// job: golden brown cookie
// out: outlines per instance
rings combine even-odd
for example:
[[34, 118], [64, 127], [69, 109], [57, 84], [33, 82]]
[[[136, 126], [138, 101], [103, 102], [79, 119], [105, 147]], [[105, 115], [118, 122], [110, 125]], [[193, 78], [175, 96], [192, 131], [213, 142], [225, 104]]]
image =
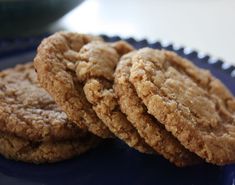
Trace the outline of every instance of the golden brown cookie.
[[145, 143], [143, 138], [141, 138], [137, 131], [130, 123], [127, 119], [125, 115], [120, 111], [119, 106], [112, 87], [113, 83], [114, 76], [113, 75], [115, 68], [120, 56], [126, 52], [133, 50], [131, 46], [124, 42], [118, 42], [111, 44], [103, 42], [97, 41], [95, 42], [91, 42], [83, 46], [78, 54], [80, 59], [76, 64], [76, 73], [79, 81], [84, 82], [84, 90], [86, 97], [91, 104], [97, 115], [110, 130], [112, 132], [119, 138], [125, 142], [130, 146], [136, 149], [141, 152], [147, 153], [152, 152], [152, 149]]
[[131, 70], [130, 80], [134, 85], [138, 95], [147, 107], [149, 113], [155, 116], [166, 128], [169, 131], [187, 148], [209, 162], [219, 165], [227, 164], [235, 162], [235, 101], [234, 97], [224, 85], [217, 79], [211, 75], [208, 71], [200, 69], [187, 60], [182, 58], [174, 53], [167, 51], [162, 51], [146, 48], [138, 51], [132, 59], [133, 64]]
[[153, 148], [156, 152], [162, 155], [167, 159], [173, 163], [178, 166], [183, 166], [190, 165], [200, 162], [199, 157], [189, 151], [183, 147], [177, 139], [172, 136], [172, 134], [165, 130], [165, 128], [155, 119], [151, 115], [147, 113], [147, 110], [142, 101], [137, 95], [135, 90], [133, 86], [129, 81], [130, 73], [130, 69], [132, 65], [132, 61], [131, 59], [136, 53], [136, 51], [125, 55], [121, 58], [116, 69], [115, 73], [115, 77], [114, 90], [118, 97], [119, 103], [122, 111], [126, 114], [128, 119], [138, 131], [142, 138], [144, 138], [147, 144]]
[[45, 90], [40, 87], [37, 81], [35, 72], [32, 63], [23, 65], [19, 65], [14, 68], [8, 69], [0, 72], [0, 132], [2, 132], [17, 136], [23, 138], [27, 140], [36, 141], [55, 141], [68, 139], [72, 139], [85, 134], [87, 132], [80, 129], [73, 123], [69, 121], [65, 113], [60, 110], [53, 100]]
[[85, 96], [83, 90], [82, 84], [78, 82], [76, 75], [74, 71], [74, 64], [79, 58], [78, 52], [79, 52], [82, 46], [88, 43], [93, 40], [101, 39], [99, 38], [90, 36], [76, 33], [64, 32], [59, 32], [43, 40], [39, 47], [38, 46], [37, 54], [34, 60], [34, 65], [37, 71], [39, 83], [49, 92], [49, 94], [53, 97], [55, 101], [68, 116], [71, 120], [77, 124], [80, 128], [87, 129], [93, 133], [99, 136], [104, 138], [113, 136], [109, 130], [96, 115], [92, 108], [91, 104], [87, 101]]
[[83, 153], [93, 148], [98, 144], [100, 140], [95, 136], [91, 134], [87, 134], [87, 136], [85, 136], [71, 140], [58, 141], [50, 142], [33, 142], [14, 136], [0, 132], [0, 154], [4, 156], [9, 159], [39, 164], [42, 163], [49, 163], [56, 162], [64, 160], [69, 159], [75, 156]]

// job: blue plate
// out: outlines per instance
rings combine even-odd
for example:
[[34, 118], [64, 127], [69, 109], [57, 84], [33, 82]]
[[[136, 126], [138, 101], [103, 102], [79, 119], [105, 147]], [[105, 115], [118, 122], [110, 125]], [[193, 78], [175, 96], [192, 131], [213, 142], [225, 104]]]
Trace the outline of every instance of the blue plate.
[[[0, 185], [37, 185], [41, 184], [60, 185], [64, 184], [95, 185], [99, 184], [106, 185], [112, 184], [113, 185], [137, 184], [144, 185], [156, 184], [163, 185], [235, 185], [235, 165], [231, 165], [220, 167], [208, 164], [203, 164], [190, 167], [180, 168], [176, 167], [160, 156], [142, 154], [126, 146], [122, 141], [115, 140], [106, 140], [101, 146], [73, 159], [54, 164], [50, 164], [36, 165], [8, 160], [0, 156]], [[178, 47], [172, 44], [162, 44], [159, 42], [149, 43], [145, 40], [137, 41], [131, 37], [126, 40], [137, 48], [148, 46], [155, 48], [163, 48], [176, 51], [178, 54], [191, 60], [197, 65], [203, 68], [209, 69], [213, 74], [224, 82], [231, 91], [235, 94], [235, 68], [223, 62], [192, 50], [188, 48]], [[0, 70], [19, 64], [32, 60], [37, 46], [45, 35], [32, 38], [8, 39], [0, 40]], [[121, 39], [118, 37], [108, 37], [103, 34], [103, 38], [107, 41], [115, 41]]]

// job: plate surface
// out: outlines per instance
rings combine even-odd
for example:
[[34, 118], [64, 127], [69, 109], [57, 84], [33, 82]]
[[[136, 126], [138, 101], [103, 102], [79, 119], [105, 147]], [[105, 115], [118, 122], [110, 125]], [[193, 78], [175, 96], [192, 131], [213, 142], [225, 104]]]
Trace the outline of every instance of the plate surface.
[[[235, 165], [231, 165], [220, 167], [208, 164], [203, 164], [191, 167], [181, 168], [177, 168], [166, 160], [159, 156], [141, 154], [134, 150], [128, 147], [122, 142], [118, 140], [107, 140], [99, 147], [85, 154], [70, 160], [54, 164], [50, 164], [38, 165], [30, 164], [8, 160], [0, 156], [0, 184], [7, 185], [37, 185], [41, 184], [60, 185], [64, 184], [95, 185], [99, 184], [106, 185], [120, 185], [131, 184], [148, 185], [152, 184], [167, 185], [231, 185], [235, 185]], [[203, 54], [186, 48], [176, 47], [171, 44], [162, 44], [159, 42], [149, 43], [145, 40], [137, 41], [132, 38], [125, 39], [137, 48], [147, 47], [158, 48], [163, 48], [176, 51], [178, 54], [191, 60], [197, 65], [203, 68], [209, 69], [216, 77], [222, 80], [231, 91], [235, 94], [235, 68], [227, 64]], [[35, 54], [36, 47], [43, 37], [25, 38], [6, 40], [0, 40], [0, 68], [1, 70], [15, 65], [19, 63], [23, 63], [32, 60]], [[106, 41], [115, 41], [121, 39], [118, 37], [109, 37], [102, 35]]]

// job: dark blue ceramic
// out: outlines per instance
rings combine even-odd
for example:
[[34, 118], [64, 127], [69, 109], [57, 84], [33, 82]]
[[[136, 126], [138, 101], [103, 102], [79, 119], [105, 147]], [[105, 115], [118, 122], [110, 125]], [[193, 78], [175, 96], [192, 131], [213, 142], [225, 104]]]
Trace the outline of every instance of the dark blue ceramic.
[[49, 25], [63, 16], [82, 2], [85, 0], [0, 0], [0, 20], [1, 24], [0, 29], [0, 37], [8, 35], [8, 36], [17, 35], [17, 36], [22, 35], [26, 35], [34, 33], [42, 33], [43, 30], [46, 30]]
[[[85, 154], [70, 160], [54, 164], [36, 165], [13, 161], [0, 157], [0, 185], [41, 185], [45, 184], [52, 185], [111, 185], [129, 185], [133, 184], [140, 185], [220, 185], [235, 185], [235, 165], [231, 165], [220, 167], [208, 164], [202, 164], [190, 167], [182, 168], [178, 168], [171, 164], [166, 160], [159, 156], [141, 154], [134, 150], [128, 147], [122, 142], [118, 140], [107, 140], [99, 147]], [[224, 82], [235, 95], [235, 68], [219, 60], [214, 59], [208, 56], [186, 48], [180, 48], [170, 44], [162, 44], [159, 42], [153, 43], [149, 43], [145, 40], [136, 41], [133, 38], [125, 39], [137, 48], [148, 46], [155, 48], [165, 48], [171, 50], [175, 50], [178, 54], [191, 60], [197, 65], [210, 70], [213, 74]], [[0, 40], [0, 70], [14, 65], [18, 63], [23, 63], [32, 60], [35, 54], [35, 50], [40, 41], [44, 36], [31, 38], [9, 39]], [[114, 41], [120, 39], [119, 37], [112, 37], [102, 36], [108, 41]]]

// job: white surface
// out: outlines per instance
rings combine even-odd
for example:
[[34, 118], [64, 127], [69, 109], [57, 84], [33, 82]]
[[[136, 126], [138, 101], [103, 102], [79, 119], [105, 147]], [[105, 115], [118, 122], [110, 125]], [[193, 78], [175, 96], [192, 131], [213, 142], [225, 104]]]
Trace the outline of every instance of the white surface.
[[124, 37], [134, 37], [138, 39], [146, 38], [151, 41], [159, 40], [164, 42], [169, 41], [179, 45], [186, 46], [222, 59], [227, 62], [235, 65], [235, 0], [128, 0], [86, 0], [83, 4], [76, 8], [59, 21], [52, 30], [58, 30], [63, 29], [80, 32], [97, 34], [118, 35]]

